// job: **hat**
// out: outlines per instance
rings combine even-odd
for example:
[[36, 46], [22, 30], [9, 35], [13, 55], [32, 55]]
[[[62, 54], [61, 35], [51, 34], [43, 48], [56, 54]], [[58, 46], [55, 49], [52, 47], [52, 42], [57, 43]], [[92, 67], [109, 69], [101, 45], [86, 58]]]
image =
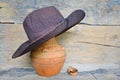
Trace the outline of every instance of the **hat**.
[[85, 14], [83, 10], [77, 10], [73, 12], [66, 18], [64, 18], [61, 14], [55, 7], [51, 6], [49, 7], [47, 7], [39, 9], [34, 11], [29, 14], [28, 15], [25, 19], [23, 23], [23, 26], [25, 31], [27, 35], [29, 40], [28, 40], [21, 45], [16, 51], [13, 55], [12, 58], [15, 58], [20, 56], [28, 52], [33, 50], [44, 43], [45, 42], [52, 38], [57, 36], [66, 31], [72, 27], [77, 24], [84, 18]]

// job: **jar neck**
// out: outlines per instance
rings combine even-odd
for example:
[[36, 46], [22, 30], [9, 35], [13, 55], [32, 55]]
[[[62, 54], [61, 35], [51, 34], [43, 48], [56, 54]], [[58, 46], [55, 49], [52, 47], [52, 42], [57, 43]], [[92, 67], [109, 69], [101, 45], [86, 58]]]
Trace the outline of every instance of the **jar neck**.
[[51, 46], [58, 45], [57, 40], [56, 41], [55, 37], [52, 38], [44, 43], [43, 44], [42, 46], [47, 47], [47, 46]]
[[44, 49], [53, 50], [51, 49], [60, 48], [62, 47], [58, 44], [56, 39], [55, 38], [54, 36], [53, 38], [52, 38], [41, 45], [37, 47], [34, 51], [42, 51]]

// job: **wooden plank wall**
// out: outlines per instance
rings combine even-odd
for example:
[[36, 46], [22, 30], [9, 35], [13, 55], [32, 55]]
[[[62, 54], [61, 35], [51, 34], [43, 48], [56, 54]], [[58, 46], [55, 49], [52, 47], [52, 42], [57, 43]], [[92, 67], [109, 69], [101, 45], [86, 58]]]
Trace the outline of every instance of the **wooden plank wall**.
[[24, 0], [26, 1], [22, 0], [0, 0], [0, 21], [12, 21], [16, 23], [22, 23], [22, 22], [27, 14], [32, 11], [36, 9], [38, 9], [44, 7], [50, 6], [54, 6], [58, 9], [59, 9], [61, 13], [62, 13], [64, 17], [66, 17], [72, 12], [77, 9], [81, 9], [85, 11], [86, 15], [85, 19], [81, 22], [92, 24], [97, 24], [102, 25], [100, 24], [104, 25], [102, 24], [109, 25], [120, 25], [119, 21], [120, 17], [120, 0], [89, 0], [91, 1], [87, 0], [68, 0], [70, 1], [66, 0]]
[[[58, 42], [64, 47], [65, 47], [66, 51], [67, 57], [64, 68], [62, 69], [66, 69], [68, 65], [73, 65], [77, 67], [81, 70], [88, 70], [92, 68], [92, 69], [103, 68], [117, 68], [119, 67], [120, 57], [119, 59], [120, 53], [120, 27], [118, 26], [96, 26], [80, 25], [76, 25], [76, 26], [63, 34], [57, 37]], [[0, 45], [0, 69], [5, 69], [13, 67], [32, 67], [30, 63], [29, 57], [29, 53], [25, 55], [18, 58], [14, 59], [11, 58], [12, 55], [19, 46], [28, 39], [21, 24], [4, 24], [0, 25]], [[95, 67], [90, 67], [90, 65]], [[86, 65], [86, 68], [83, 66]]]
[[29, 53], [21, 57], [16, 59], [12, 59], [11, 57], [12, 55], [19, 46], [28, 39], [24, 31], [22, 24], [22, 22], [27, 14], [32, 11], [36, 9], [48, 6], [54, 6], [60, 10], [64, 17], [66, 17], [73, 11], [77, 9], [83, 9], [86, 13], [86, 18], [81, 22], [86, 24], [81, 24], [77, 25], [73, 28], [61, 35], [57, 37], [57, 39], [61, 45], [65, 47], [66, 51], [67, 57], [65, 64], [62, 70], [63, 71], [65, 71], [68, 66], [72, 65], [76, 67], [80, 70], [91, 70], [101, 68], [119, 68], [120, 66], [120, 57], [119, 59], [120, 53], [120, 19], [120, 1], [118, 0], [90, 0], [92, 1], [86, 0], [57, 0], [7, 0], [0, 0], [0, 51], [0, 70], [7, 69], [15, 67], [32, 67], [30, 61], [29, 57]]

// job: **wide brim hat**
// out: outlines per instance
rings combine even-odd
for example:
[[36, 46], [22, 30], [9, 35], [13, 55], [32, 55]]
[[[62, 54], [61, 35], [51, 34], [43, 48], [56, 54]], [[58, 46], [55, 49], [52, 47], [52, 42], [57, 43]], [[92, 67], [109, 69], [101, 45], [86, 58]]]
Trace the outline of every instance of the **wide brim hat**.
[[[28, 14], [23, 23], [23, 26], [27, 35], [29, 40], [26, 41], [19, 47], [18, 48], [13, 55], [12, 58], [15, 58], [21, 56], [26, 53], [33, 50], [44, 43], [45, 42], [52, 38], [57, 36], [63, 33], [80, 22], [85, 16], [85, 12], [82, 10], [76, 10], [71, 13], [67, 18], [64, 18], [56, 8], [52, 6], [48, 7], [47, 7], [40, 9], [34, 11], [29, 14]], [[54, 24], [49, 23], [51, 24], [49, 24], [48, 23], [46, 19], [45, 21], [44, 18], [45, 16], [45, 20], [47, 17], [51, 18], [54, 17], [54, 21], [52, 23]], [[44, 30], [43, 28], [43, 24], [45, 27], [47, 24], [49, 25], [52, 25], [52, 27], [49, 27]], [[40, 18], [36, 17], [36, 15], [42, 15], [42, 21], [40, 20], [38, 19]], [[33, 31], [31, 27], [36, 26], [36, 24], [38, 24], [37, 27], [33, 27], [36, 29], [34, 31], [36, 32], [31, 32], [29, 31]], [[38, 30], [38, 31], [40, 30], [43, 29], [41, 33], [40, 31], [39, 35], [36, 31]], [[62, 21], [59, 21], [59, 23], [55, 21], [60, 20]], [[41, 27], [40, 24], [41, 26], [40, 22], [43, 22]], [[30, 30], [26, 29], [30, 27]], [[59, 15], [56, 17], [54, 16]], [[29, 23], [29, 24], [26, 23], [30, 22]], [[33, 21], [30, 20], [32, 19]], [[51, 21], [53, 20], [52, 18]], [[31, 37], [32, 35], [32, 39]], [[35, 36], [36, 35], [38, 36]]]

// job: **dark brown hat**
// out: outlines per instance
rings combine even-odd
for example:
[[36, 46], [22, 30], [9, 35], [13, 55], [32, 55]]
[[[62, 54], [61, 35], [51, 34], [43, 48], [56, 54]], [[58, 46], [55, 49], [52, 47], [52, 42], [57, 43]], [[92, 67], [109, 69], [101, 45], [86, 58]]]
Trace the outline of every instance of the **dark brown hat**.
[[39, 9], [34, 11], [29, 14], [28, 15], [25, 19], [23, 23], [23, 26], [25, 31], [27, 35], [29, 40], [23, 43], [16, 51], [13, 55], [12, 58], [15, 58], [20, 56], [32, 50], [33, 50], [45, 42], [53, 37], [57, 36], [62, 33], [69, 29], [80, 22], [83, 18], [84, 18], [85, 14], [83, 10], [77, 10], [73, 12], [65, 19], [55, 7], [51, 6], [49, 7], [47, 7]]

